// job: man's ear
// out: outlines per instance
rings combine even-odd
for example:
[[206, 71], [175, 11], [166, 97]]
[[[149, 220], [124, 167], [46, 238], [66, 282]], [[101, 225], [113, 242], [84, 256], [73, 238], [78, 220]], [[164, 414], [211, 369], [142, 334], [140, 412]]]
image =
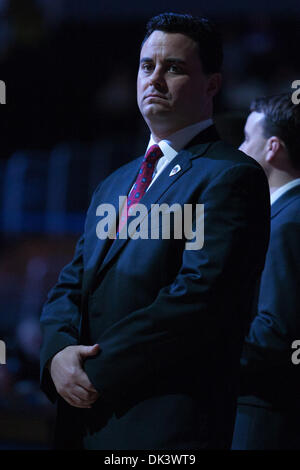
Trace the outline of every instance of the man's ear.
[[207, 92], [208, 96], [213, 97], [218, 93], [221, 87], [222, 81], [222, 77], [221, 73], [214, 73], [210, 75], [208, 79]]
[[271, 136], [273, 137], [269, 137], [266, 143], [266, 151], [267, 149], [266, 157], [266, 161], [269, 163], [271, 163], [274, 159], [280, 149], [282, 145], [282, 143], [280, 139], [276, 136]]

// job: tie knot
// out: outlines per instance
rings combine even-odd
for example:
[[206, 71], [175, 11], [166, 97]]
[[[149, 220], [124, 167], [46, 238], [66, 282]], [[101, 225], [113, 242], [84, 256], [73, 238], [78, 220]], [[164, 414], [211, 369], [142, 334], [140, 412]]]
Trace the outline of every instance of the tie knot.
[[155, 162], [163, 155], [163, 153], [160, 148], [159, 145], [155, 144], [150, 147], [146, 153], [145, 157], [145, 161], [150, 162], [148, 161]]

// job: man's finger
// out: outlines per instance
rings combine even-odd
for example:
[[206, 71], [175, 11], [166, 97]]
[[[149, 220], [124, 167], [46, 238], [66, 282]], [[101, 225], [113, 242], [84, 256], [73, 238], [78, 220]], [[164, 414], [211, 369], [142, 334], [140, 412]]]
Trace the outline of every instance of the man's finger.
[[79, 354], [84, 358], [98, 354], [100, 350], [100, 348], [98, 344], [94, 344], [93, 346], [79, 346], [78, 349]]
[[80, 370], [77, 375], [75, 384], [79, 385], [89, 392], [94, 393], [98, 393], [98, 392], [90, 381], [87, 375], [84, 371], [85, 370]]
[[79, 385], [74, 385], [71, 392], [84, 402], [86, 403], [84, 404], [90, 404], [94, 403], [97, 399], [99, 395], [97, 391], [93, 392], [89, 392], [84, 388]]
[[72, 405], [73, 406], [80, 407], [89, 408], [94, 404], [98, 397], [98, 396], [95, 395], [87, 397], [85, 390], [78, 386], [76, 386], [66, 394], [66, 396], [70, 401]]
[[72, 406], [78, 408], [91, 408], [91, 404], [83, 402], [79, 397], [73, 394], [68, 394], [70, 395], [64, 395], [63, 398]]

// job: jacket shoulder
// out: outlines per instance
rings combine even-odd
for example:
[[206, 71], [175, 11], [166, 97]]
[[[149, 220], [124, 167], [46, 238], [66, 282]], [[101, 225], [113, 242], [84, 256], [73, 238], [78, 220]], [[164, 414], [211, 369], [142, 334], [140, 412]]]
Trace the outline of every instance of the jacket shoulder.
[[207, 143], [205, 149], [201, 144], [189, 148], [188, 150], [192, 155], [193, 164], [198, 168], [202, 175], [207, 175], [213, 178], [222, 175], [228, 175], [233, 178], [235, 174], [238, 179], [241, 174], [248, 174], [260, 175], [260, 179], [263, 180], [265, 185], [267, 185], [267, 178], [260, 164], [251, 157], [224, 141], [218, 139], [218, 141]]
[[227, 162], [228, 166], [233, 165], [237, 165], [241, 164], [250, 165], [257, 168], [262, 169], [261, 165], [253, 158], [247, 155], [243, 152], [234, 147], [225, 141], [220, 140], [211, 144], [206, 155], [210, 158], [222, 162]]

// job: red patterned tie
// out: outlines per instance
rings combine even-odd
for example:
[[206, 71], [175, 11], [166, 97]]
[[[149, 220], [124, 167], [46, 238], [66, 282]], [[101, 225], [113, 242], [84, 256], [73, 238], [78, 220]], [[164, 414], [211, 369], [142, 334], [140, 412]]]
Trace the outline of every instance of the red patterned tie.
[[148, 187], [151, 182], [156, 162], [163, 154], [159, 146], [156, 144], [150, 147], [146, 153], [143, 159], [138, 175], [137, 179], [127, 199], [127, 206], [123, 206], [122, 213], [120, 219], [117, 237], [118, 238], [119, 234], [126, 222], [129, 214], [129, 210], [137, 204], [138, 204], [141, 199], [144, 195]]

